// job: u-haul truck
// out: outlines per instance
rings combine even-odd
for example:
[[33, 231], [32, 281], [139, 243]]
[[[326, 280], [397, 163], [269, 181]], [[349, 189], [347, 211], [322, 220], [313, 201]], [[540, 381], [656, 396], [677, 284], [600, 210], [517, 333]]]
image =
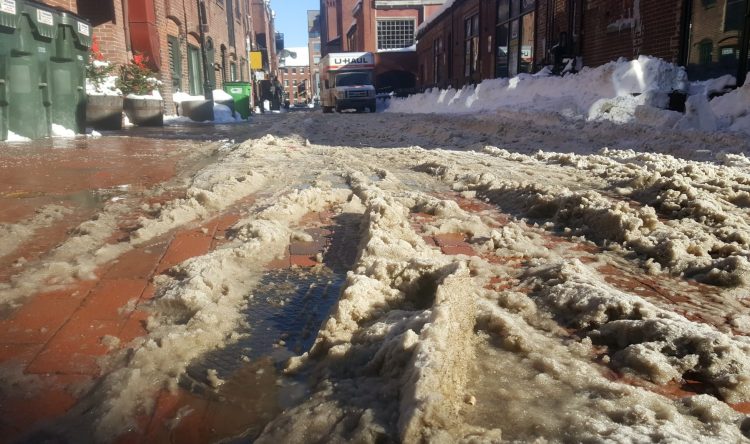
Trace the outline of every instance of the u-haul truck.
[[376, 109], [376, 96], [373, 84], [374, 62], [374, 55], [369, 52], [350, 52], [346, 53], [331, 53], [320, 60], [321, 89], [321, 103], [323, 112], [330, 113], [335, 109], [338, 113], [346, 109], [353, 109], [361, 111], [367, 108], [374, 113]]

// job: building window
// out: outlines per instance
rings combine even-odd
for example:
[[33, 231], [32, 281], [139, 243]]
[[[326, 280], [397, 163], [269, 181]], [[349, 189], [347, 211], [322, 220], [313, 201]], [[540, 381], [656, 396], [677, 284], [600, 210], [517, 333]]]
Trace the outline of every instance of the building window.
[[474, 74], [478, 70], [479, 56], [479, 14], [476, 14], [464, 20], [465, 51], [464, 58], [465, 64], [464, 75], [468, 77]]
[[296, 74], [296, 68], [291, 68], [291, 72], [292, 74]]
[[739, 48], [735, 46], [725, 46], [720, 48], [719, 56], [719, 60], [720, 64], [723, 68], [736, 68], [739, 57]]
[[173, 36], [167, 36], [168, 43], [169, 57], [169, 65], [172, 81], [172, 91], [177, 92], [182, 90], [181, 84], [182, 76], [182, 56], [178, 38]]
[[188, 65], [189, 87], [189, 94], [194, 95], [203, 94], [202, 85], [203, 81], [202, 77], [201, 60], [201, 55], [198, 47], [192, 45], [188, 45]]
[[284, 80], [284, 86], [287, 87], [289, 86], [289, 80]]
[[708, 65], [712, 63], [713, 44], [711, 40], [703, 40], [699, 45], [699, 63], [702, 65]]
[[498, 0], [497, 7], [497, 25], [495, 31], [495, 77], [511, 77], [521, 72], [532, 72], [534, 64], [535, 24], [535, 0]]
[[230, 78], [233, 82], [238, 80], [238, 76], [237, 65], [235, 62], [231, 62], [230, 65]]
[[744, 22], [746, 10], [746, 0], [727, 0], [726, 5], [724, 23], [724, 32], [733, 31], [740, 31]]
[[377, 20], [377, 49], [382, 50], [404, 48], [408, 47], [414, 44], [415, 21], [412, 19], [390, 19], [386, 20]]
[[320, 62], [320, 58], [319, 56], [315, 56], [314, 58], [313, 56], [313, 61], [316, 65], [317, 64]]
[[297, 80], [293, 80], [293, 86], [296, 87], [298, 83]]

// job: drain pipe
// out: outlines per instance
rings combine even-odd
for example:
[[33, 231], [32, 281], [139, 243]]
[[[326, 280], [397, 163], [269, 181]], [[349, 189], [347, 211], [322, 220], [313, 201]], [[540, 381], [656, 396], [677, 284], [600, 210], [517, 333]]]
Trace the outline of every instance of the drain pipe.
[[128, 60], [132, 59], [132, 52], [130, 31], [129, 20], [129, 2], [126, 0], [122, 1], [123, 21], [123, 26], [125, 43], [125, 47], [127, 52]]
[[202, 0], [196, 0], [198, 9], [199, 32], [200, 40], [200, 49], [202, 58], [204, 85], [203, 83], [205, 101], [213, 101], [213, 92], [209, 81], [207, 59], [207, 55], [205, 47], [205, 36], [204, 27], [207, 23], [205, 4]]

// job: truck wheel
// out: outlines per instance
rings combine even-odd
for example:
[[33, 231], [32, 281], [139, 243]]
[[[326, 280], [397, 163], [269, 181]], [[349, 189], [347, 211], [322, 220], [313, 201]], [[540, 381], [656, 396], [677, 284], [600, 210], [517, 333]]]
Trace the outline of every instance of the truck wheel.
[[375, 113], [377, 108], [376, 103], [377, 102], [373, 100], [373, 102], [372, 100], [368, 106], [369, 110], [371, 113]]
[[332, 113], [333, 111], [333, 107], [323, 106], [322, 109], [323, 113]]
[[335, 104], [335, 110], [337, 113], [341, 113], [342, 112], [342, 108], [338, 103], [337, 101]]

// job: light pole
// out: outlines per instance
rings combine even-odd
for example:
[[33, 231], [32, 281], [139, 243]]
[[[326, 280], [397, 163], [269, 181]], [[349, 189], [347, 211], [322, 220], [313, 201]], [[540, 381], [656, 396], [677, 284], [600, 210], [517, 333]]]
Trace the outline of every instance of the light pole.
[[200, 42], [200, 47], [202, 59], [203, 71], [203, 75], [204, 83], [203, 81], [204, 96], [205, 100], [213, 101], [213, 92], [209, 80], [209, 76], [207, 56], [205, 48], [205, 37], [204, 26], [207, 26], [205, 3], [201, 0], [196, 0], [198, 9], [199, 30]]

